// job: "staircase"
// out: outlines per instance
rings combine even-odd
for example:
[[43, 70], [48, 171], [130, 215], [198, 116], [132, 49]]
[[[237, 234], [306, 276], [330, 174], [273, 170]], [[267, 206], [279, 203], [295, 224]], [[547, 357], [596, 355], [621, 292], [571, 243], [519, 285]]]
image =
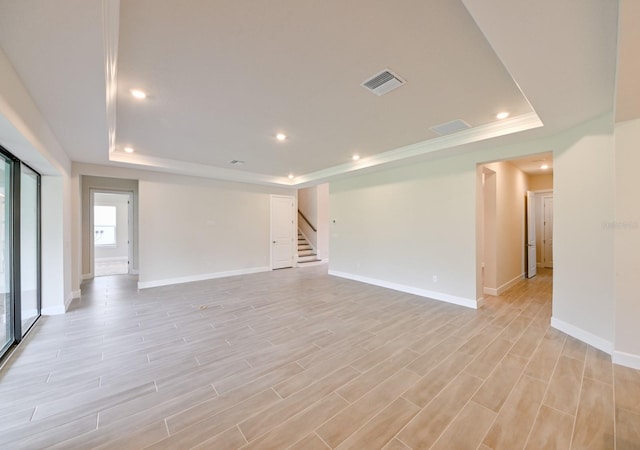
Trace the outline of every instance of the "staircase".
[[320, 263], [321, 261], [317, 256], [316, 252], [302, 233], [298, 230], [298, 266], [309, 265], [314, 265], [314, 263]]

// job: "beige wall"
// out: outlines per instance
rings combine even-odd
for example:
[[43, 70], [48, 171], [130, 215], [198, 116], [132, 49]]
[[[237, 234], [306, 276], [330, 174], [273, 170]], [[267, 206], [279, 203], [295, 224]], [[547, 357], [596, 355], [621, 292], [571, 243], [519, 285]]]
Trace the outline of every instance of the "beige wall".
[[[528, 176], [507, 160], [483, 165], [495, 173], [496, 180], [495, 196], [495, 265], [495, 286], [486, 285], [487, 288], [496, 289], [499, 293], [523, 277], [525, 269], [525, 198], [528, 187]], [[485, 251], [491, 250], [485, 246]]]
[[544, 174], [540, 175], [528, 175], [529, 190], [533, 191], [544, 190], [549, 190], [553, 189], [553, 174]]
[[[613, 237], [615, 241], [615, 297], [616, 301], [615, 322], [616, 327], [615, 340], [615, 347], [619, 357], [628, 359], [629, 354], [640, 356], [640, 300], [638, 278], [640, 271], [640, 179], [637, 174], [640, 163], [640, 119], [617, 124], [615, 133], [616, 155], [615, 165], [616, 183], [615, 222], [604, 224], [602, 232]], [[640, 365], [640, 359], [636, 359], [636, 363]]]

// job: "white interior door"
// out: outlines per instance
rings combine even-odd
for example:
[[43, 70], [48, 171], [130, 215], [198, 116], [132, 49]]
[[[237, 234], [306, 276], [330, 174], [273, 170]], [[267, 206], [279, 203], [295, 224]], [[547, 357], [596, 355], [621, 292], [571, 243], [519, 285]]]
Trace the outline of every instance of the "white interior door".
[[549, 268], [553, 267], [553, 196], [545, 196], [543, 199], [543, 212], [544, 216], [543, 229], [543, 266]]
[[527, 246], [526, 250], [527, 266], [527, 278], [531, 278], [535, 276], [537, 272], [536, 261], [536, 250], [535, 213], [535, 193], [531, 191], [527, 191], [526, 202], [526, 236]]
[[272, 269], [277, 269], [291, 267], [293, 266], [294, 245], [294, 198], [290, 196], [281, 196], [271, 195], [271, 259]]

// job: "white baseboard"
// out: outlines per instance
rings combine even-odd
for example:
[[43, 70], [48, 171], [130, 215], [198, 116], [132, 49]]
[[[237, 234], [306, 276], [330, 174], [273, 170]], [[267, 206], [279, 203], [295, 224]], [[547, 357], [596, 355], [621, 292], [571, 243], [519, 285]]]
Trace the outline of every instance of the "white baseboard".
[[551, 326], [583, 342], [609, 354], [612, 354], [613, 350], [613, 343], [593, 334], [573, 325], [556, 318], [552, 316], [551, 321]]
[[76, 299], [81, 297], [81, 290], [79, 289], [75, 291], [72, 291], [71, 293], [71, 297], [72, 299]]
[[89, 273], [90, 274], [82, 274], [81, 277], [82, 280], [88, 280], [93, 278], [93, 275]]
[[483, 293], [488, 295], [497, 296], [501, 295], [504, 292], [525, 278], [525, 273], [519, 275], [506, 283], [505, 283], [497, 288], [493, 288], [483, 287]]
[[611, 355], [613, 363], [627, 367], [640, 370], [640, 355], [633, 354], [615, 350], [612, 342], [610, 342], [580, 328], [553, 317], [551, 319], [551, 326], [583, 342]]
[[640, 355], [637, 355], [619, 351], [614, 351], [612, 355], [612, 362], [616, 364], [628, 367], [635, 369], [640, 370]]
[[257, 267], [253, 268], [243, 269], [221, 272], [173, 278], [149, 281], [142, 282], [138, 282], [138, 289], [143, 289], [193, 282], [233, 276], [272, 271], [270, 267]]
[[442, 301], [470, 308], [477, 309], [478, 303], [476, 300], [455, 296], [448, 294], [427, 290], [411, 286], [400, 284], [378, 279], [337, 271], [329, 269], [328, 274], [334, 276], [349, 279], [398, 291], [412, 294], [428, 298]]

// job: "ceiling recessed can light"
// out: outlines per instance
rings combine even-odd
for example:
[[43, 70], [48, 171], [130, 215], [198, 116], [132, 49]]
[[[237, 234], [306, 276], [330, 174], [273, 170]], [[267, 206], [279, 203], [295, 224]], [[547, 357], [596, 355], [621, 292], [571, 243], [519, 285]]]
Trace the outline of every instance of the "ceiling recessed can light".
[[496, 115], [496, 118], [500, 120], [505, 119], [508, 117], [509, 117], [510, 113], [508, 112], [501, 112]]
[[548, 164], [543, 164], [539, 167], [543, 170], [545, 170], [549, 168]]
[[357, 154], [354, 154], [352, 157], [352, 158], [354, 161], [358, 161], [360, 158], [361, 157]]
[[276, 139], [279, 141], [283, 141], [287, 139], [287, 136], [283, 133], [280, 133], [276, 134]]
[[138, 99], [144, 99], [148, 96], [147, 95], [144, 91], [137, 89], [131, 89], [130, 92], [132, 96]]
[[294, 177], [294, 176], [291, 172], [288, 176], [289, 179], [293, 179]]
[[124, 150], [126, 153], [133, 153], [134, 151], [135, 150], [131, 147], [125, 147]]

